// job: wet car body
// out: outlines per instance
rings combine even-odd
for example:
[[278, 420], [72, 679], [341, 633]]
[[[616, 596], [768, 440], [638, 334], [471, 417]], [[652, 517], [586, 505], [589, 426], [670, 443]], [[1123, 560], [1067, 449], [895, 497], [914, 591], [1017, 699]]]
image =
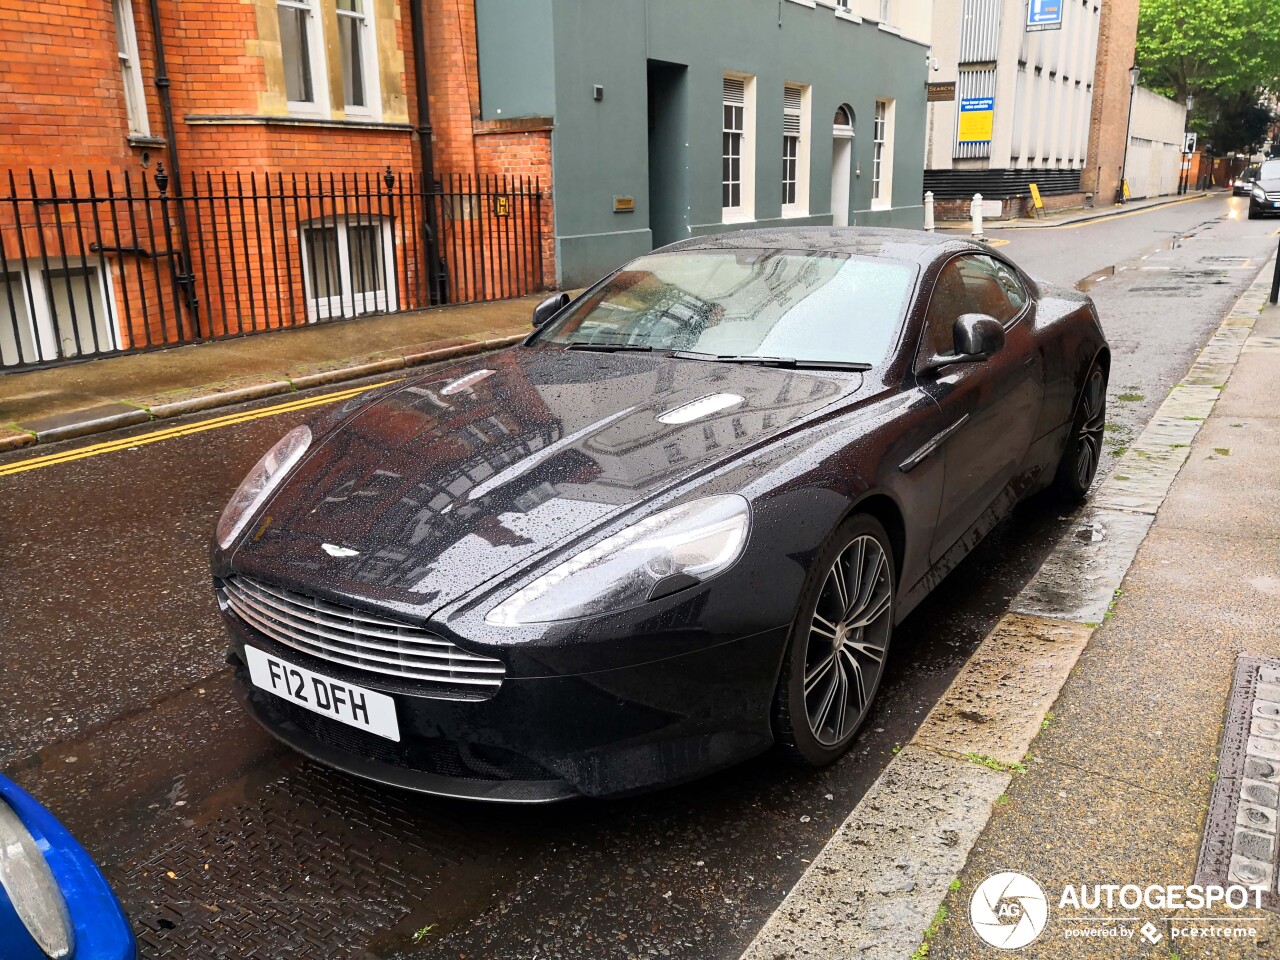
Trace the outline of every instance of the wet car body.
[[137, 950], [130, 926], [107, 882], [88, 853], [49, 811], [12, 781], [0, 775], [0, 958], [15, 960], [134, 960]]
[[[912, 266], [912, 294], [885, 359], [863, 371], [704, 363], [659, 353], [582, 353], [537, 340], [413, 378], [343, 407], [315, 427], [315, 442], [234, 545], [213, 553], [213, 576], [232, 645], [238, 696], [267, 729], [308, 756], [371, 779], [443, 795], [525, 802], [626, 794], [696, 777], [762, 752], [775, 741], [770, 711], [796, 606], [811, 561], [841, 519], [859, 510], [879, 519], [894, 545], [898, 622], [1024, 497], [1048, 485], [1062, 455], [1087, 371], [1109, 355], [1090, 301], [1078, 292], [1041, 287], [1019, 272], [1031, 300], [1005, 330], [1005, 347], [984, 361], [922, 373], [918, 343], [937, 276], [953, 257], [993, 252], [966, 241], [907, 231], [810, 229], [733, 234], [687, 241], [667, 251], [762, 249], [884, 257]], [[496, 627], [485, 619], [496, 604], [568, 556], [673, 503], [728, 493], [750, 503], [750, 541], [734, 565], [706, 582], [677, 584], [638, 607], [570, 621]], [[228, 594], [239, 580], [426, 630], [465, 653], [502, 665], [497, 686], [463, 688], [387, 676], [304, 652], [238, 615]], [[314, 715], [253, 684], [246, 662], [246, 645], [343, 683], [379, 691], [394, 700], [401, 736], [392, 742]], [[732, 407], [682, 421], [678, 411], [721, 395], [742, 398]]]

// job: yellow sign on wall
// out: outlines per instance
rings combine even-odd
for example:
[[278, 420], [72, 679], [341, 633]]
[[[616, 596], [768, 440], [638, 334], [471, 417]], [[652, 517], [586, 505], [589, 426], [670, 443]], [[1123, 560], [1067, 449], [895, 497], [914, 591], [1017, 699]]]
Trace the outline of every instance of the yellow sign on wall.
[[959, 143], [991, 142], [993, 132], [994, 110], [994, 97], [982, 97], [980, 98], [965, 98], [960, 101], [960, 107], [957, 139]]
[[1043, 209], [1043, 203], [1042, 198], [1036, 183], [1031, 183], [1029, 186], [1035, 209]]

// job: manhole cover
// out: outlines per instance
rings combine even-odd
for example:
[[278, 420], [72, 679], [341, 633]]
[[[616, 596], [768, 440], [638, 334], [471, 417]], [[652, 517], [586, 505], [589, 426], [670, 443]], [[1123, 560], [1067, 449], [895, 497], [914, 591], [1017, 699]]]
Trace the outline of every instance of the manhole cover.
[[1219, 755], [1218, 769], [1196, 874], [1197, 884], [1236, 884], [1263, 888], [1262, 907], [1280, 913], [1280, 849], [1278, 825], [1280, 818], [1280, 660], [1243, 656], [1238, 658]]

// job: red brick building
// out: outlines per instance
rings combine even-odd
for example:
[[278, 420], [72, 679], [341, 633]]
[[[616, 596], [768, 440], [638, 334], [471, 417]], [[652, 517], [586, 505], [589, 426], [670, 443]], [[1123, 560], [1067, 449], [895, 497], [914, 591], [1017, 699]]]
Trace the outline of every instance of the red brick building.
[[35, 5], [0, 0], [0, 236], [0, 371], [70, 358], [452, 301], [498, 298], [538, 290], [554, 282], [549, 121], [480, 121], [474, 3], [437, 0], [59, 0]]

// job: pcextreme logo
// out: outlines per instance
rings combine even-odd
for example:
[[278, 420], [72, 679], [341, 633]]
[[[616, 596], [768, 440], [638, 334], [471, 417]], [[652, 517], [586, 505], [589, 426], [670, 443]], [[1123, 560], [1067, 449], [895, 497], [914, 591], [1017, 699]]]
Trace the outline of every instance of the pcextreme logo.
[[1001, 872], [988, 877], [975, 890], [970, 903], [970, 919], [974, 930], [984, 942], [999, 949], [1014, 950], [1027, 946], [1039, 937], [1048, 922], [1048, 903], [1042, 888], [1031, 878], [1017, 872]]

